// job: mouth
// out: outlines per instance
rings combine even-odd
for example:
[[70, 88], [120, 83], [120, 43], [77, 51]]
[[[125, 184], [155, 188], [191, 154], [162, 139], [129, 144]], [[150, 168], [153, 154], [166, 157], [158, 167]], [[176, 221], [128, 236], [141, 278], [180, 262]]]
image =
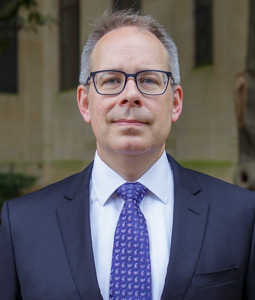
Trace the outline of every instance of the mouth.
[[145, 124], [145, 122], [139, 120], [131, 119], [120, 119], [113, 122], [118, 125], [131, 126], [140, 126]]

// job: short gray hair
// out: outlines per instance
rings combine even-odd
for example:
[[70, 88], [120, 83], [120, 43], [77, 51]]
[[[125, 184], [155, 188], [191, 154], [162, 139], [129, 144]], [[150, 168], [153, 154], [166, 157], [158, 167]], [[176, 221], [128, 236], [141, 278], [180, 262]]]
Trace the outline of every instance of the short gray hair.
[[155, 35], [160, 41], [163, 45], [167, 51], [169, 59], [168, 64], [174, 80], [176, 84], [180, 84], [180, 74], [178, 56], [177, 48], [173, 40], [167, 33], [164, 27], [154, 18], [150, 15], [143, 15], [136, 13], [131, 10], [121, 10], [110, 13], [106, 11], [97, 21], [94, 29], [89, 36], [87, 41], [84, 46], [81, 58], [81, 68], [79, 80], [81, 84], [85, 84], [86, 80], [89, 75], [91, 71], [91, 59], [92, 53], [96, 44], [103, 36], [111, 31], [122, 27], [131, 26], [137, 27], [148, 31]]

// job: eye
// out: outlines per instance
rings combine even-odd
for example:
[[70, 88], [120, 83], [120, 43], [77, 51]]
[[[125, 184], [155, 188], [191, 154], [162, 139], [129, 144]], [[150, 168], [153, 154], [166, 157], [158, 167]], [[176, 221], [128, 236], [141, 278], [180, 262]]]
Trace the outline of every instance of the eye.
[[154, 79], [150, 78], [141, 78], [140, 83], [149, 84], [156, 84], [157, 83]]
[[98, 75], [96, 79], [97, 85], [101, 86], [102, 87], [113, 87], [118, 86], [122, 84], [124, 79], [123, 78], [123, 74], [115, 72], [104, 72], [97, 74]]
[[102, 84], [111, 84], [109, 85], [117, 84], [121, 83], [121, 80], [119, 78], [109, 77], [110, 78], [106, 78], [103, 82]]
[[138, 77], [138, 79], [139, 85], [144, 86], [159, 86], [163, 83], [160, 81], [162, 81], [160, 77], [157, 73], [153, 72], [147, 72], [145, 73], [141, 73]]

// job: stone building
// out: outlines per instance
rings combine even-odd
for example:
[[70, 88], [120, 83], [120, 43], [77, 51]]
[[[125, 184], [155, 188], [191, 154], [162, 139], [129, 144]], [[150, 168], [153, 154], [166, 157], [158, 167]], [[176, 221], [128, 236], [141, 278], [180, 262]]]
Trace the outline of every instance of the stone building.
[[[95, 1], [81, 0], [37, 0], [42, 13], [51, 15], [58, 20], [58, 25], [44, 26], [36, 33], [19, 31], [14, 45], [0, 55], [0, 77], [2, 81], [0, 88], [0, 173], [9, 170], [11, 165], [15, 171], [38, 176], [37, 186], [42, 186], [80, 170], [92, 160], [95, 152], [95, 141], [89, 125], [85, 124], [79, 113], [76, 101], [76, 89], [78, 82], [80, 54], [94, 19], [107, 9], [111, 9], [117, 4], [112, 0], [99, 0]], [[244, 69], [247, 43], [248, 9], [248, 0], [142, 0], [136, 2], [135, 7], [153, 15], [164, 24], [178, 46], [181, 70], [181, 78], [184, 91], [184, 104], [182, 116], [174, 126], [167, 142], [167, 151], [183, 164], [233, 183], [233, 176], [237, 159], [237, 133], [233, 105], [233, 85], [236, 74]], [[133, 1], [119, 1], [119, 6], [127, 7]], [[12, 59], [7, 60], [9, 50]]]

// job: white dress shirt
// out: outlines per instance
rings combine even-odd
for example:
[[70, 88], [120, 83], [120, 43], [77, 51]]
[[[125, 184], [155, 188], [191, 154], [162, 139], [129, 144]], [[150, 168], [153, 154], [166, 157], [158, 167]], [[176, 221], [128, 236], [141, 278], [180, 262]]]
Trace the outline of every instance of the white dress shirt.
[[[140, 205], [141, 210], [145, 217], [147, 224], [149, 236], [151, 266], [152, 284], [152, 300], [159, 300], [163, 290], [169, 258], [172, 233], [174, 192], [173, 177], [171, 168], [165, 152], [158, 161], [141, 177], [136, 181], [146, 186], [148, 190]], [[97, 277], [101, 293], [104, 300], [109, 300], [109, 290], [111, 265], [114, 235], [119, 216], [124, 203], [124, 201], [115, 191], [118, 187], [126, 182], [123, 178], [104, 163], [96, 152], [90, 185], [90, 218], [92, 238], [92, 243]]]

